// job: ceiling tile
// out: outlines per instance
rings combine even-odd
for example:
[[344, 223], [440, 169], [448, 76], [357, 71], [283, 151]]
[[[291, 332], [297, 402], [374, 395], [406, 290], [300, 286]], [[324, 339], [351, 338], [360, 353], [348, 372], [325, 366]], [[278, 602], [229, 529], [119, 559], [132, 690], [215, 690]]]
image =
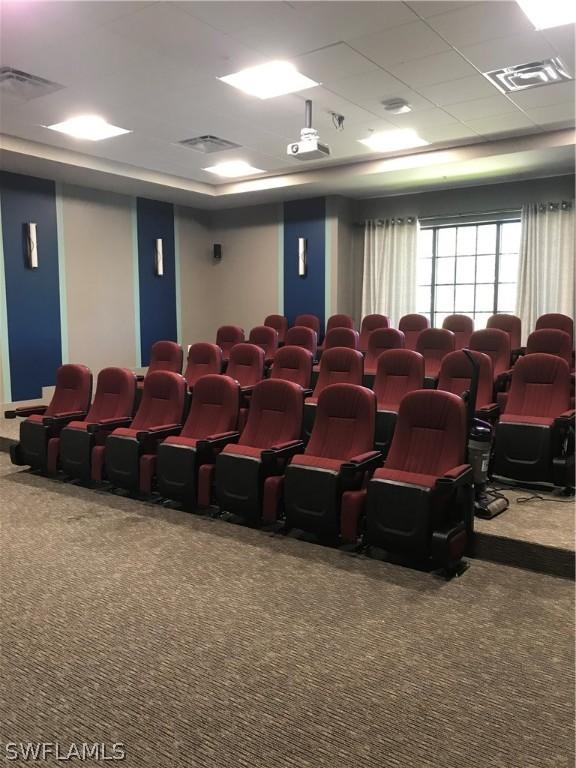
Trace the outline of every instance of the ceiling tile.
[[519, 112], [475, 120], [466, 121], [466, 125], [481, 135], [488, 135], [499, 134], [524, 128], [537, 130], [535, 124], [526, 116]]
[[503, 67], [518, 65], [551, 57], [557, 53], [541, 32], [531, 32], [515, 36], [498, 38], [475, 45], [460, 47], [460, 52], [475, 66], [482, 72], [486, 72]]
[[424, 86], [441, 83], [466, 77], [476, 74], [476, 70], [469, 64], [456, 51], [450, 51], [401, 64], [389, 65], [386, 69], [410, 86], [419, 90]]
[[533, 27], [526, 15], [516, 2], [501, 2], [491, 2], [488, 8], [486, 3], [480, 3], [439, 15], [428, 19], [428, 24], [447, 40], [452, 46], [459, 48], [495, 38], [533, 32]]
[[559, 55], [563, 63], [570, 71], [573, 76], [576, 74], [575, 55], [576, 47], [575, 43], [576, 37], [576, 24], [571, 24], [559, 27], [548, 29], [542, 31], [543, 36], [552, 44]]
[[293, 62], [303, 74], [321, 83], [330, 80], [335, 80], [371, 71], [377, 70], [376, 65], [344, 43], [339, 43], [295, 58]]
[[463, 121], [499, 115], [517, 111], [517, 106], [502, 94], [488, 97], [452, 104], [445, 109], [456, 118]]
[[384, 98], [387, 93], [394, 92], [406, 87], [398, 79], [380, 69], [377, 69], [361, 75], [357, 75], [336, 80], [328, 80], [323, 84], [325, 88], [343, 97], [358, 103], [363, 99], [377, 99]]
[[460, 123], [456, 122], [455, 124], [442, 126], [435, 126], [423, 127], [419, 132], [420, 136], [432, 144], [437, 144], [449, 142], [457, 142], [461, 140], [473, 138], [478, 140], [478, 133], [471, 128]]
[[458, 8], [465, 8], [480, 4], [485, 6], [485, 3], [479, 3], [475, 0], [471, 1], [443, 0], [445, 1], [427, 0], [421, 0], [406, 3], [415, 13], [424, 18], [433, 17], [437, 15], [452, 11]]
[[[339, 96], [324, 88], [320, 87], [314, 89], [311, 93], [313, 104], [313, 125], [319, 129], [324, 125], [332, 127], [332, 119], [329, 113], [332, 112], [345, 116], [345, 124], [350, 125], [360, 123], [374, 119], [374, 114], [350, 101]], [[301, 100], [302, 126], [304, 118], [304, 102], [307, 97], [307, 91], [294, 96]]]
[[396, 124], [399, 128], [411, 128], [416, 130], [420, 130], [426, 127], [433, 128], [439, 128], [443, 126], [447, 126], [458, 122], [456, 118], [443, 109], [436, 108], [426, 109], [420, 111], [397, 115], [390, 114], [390, 120]]
[[498, 93], [497, 89], [485, 78], [481, 74], [476, 76], [468, 77], [443, 83], [427, 86], [425, 91], [428, 99], [436, 104], [440, 106], [445, 106], [458, 103], [463, 101], [492, 96]]
[[289, 3], [284, 2], [262, 1], [253, 2], [242, 0], [242, 2], [176, 2], [172, 4], [199, 20], [225, 33], [234, 33], [258, 25], [270, 24], [276, 22], [289, 22], [294, 16], [294, 10]]
[[510, 98], [521, 108], [533, 108], [562, 103], [570, 104], [574, 107], [575, 95], [575, 86], [574, 82], [566, 82], [529, 89], [515, 93], [510, 94]]
[[536, 107], [525, 110], [528, 117], [538, 124], [545, 127], [548, 125], [567, 122], [566, 123], [573, 126], [576, 122], [575, 118], [574, 103], [557, 103], [559, 104], [550, 105], [543, 107]]
[[421, 21], [415, 22], [350, 40], [351, 46], [378, 64], [386, 68], [391, 64], [403, 62], [427, 56], [449, 50], [450, 46], [425, 23]]

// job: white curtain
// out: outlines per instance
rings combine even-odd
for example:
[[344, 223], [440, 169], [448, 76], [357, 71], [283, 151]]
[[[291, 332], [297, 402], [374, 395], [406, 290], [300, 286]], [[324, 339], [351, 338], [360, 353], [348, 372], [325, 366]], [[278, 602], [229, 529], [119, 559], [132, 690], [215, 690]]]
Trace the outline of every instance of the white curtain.
[[575, 287], [574, 201], [557, 203], [533, 203], [524, 205], [522, 209], [522, 225], [516, 313], [522, 319], [523, 344], [529, 333], [534, 329], [537, 318], [541, 315], [550, 312], [561, 313], [574, 317]]
[[382, 220], [367, 220], [364, 224], [364, 249], [362, 295], [362, 315], [377, 313], [384, 314], [389, 317], [391, 325], [395, 328], [402, 315], [416, 311], [416, 277], [418, 226], [416, 216], [408, 218], [393, 218]]

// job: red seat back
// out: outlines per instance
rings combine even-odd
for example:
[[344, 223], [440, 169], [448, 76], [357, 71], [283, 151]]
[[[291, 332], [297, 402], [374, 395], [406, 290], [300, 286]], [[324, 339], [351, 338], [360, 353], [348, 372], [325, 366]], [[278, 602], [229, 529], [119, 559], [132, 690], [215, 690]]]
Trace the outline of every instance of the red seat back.
[[237, 427], [238, 420], [240, 393], [238, 383], [227, 376], [215, 374], [209, 374], [198, 379], [195, 385], [191, 408], [181, 434], [183, 437], [199, 439], [233, 430]]
[[285, 341], [285, 346], [299, 346], [310, 351], [315, 359], [317, 352], [317, 332], [308, 327], [302, 326], [295, 326], [287, 330]]
[[319, 396], [317, 410], [311, 436], [304, 454], [319, 457], [346, 460], [373, 450], [375, 425], [376, 399], [372, 391], [361, 386], [349, 384], [335, 384], [325, 388]]
[[144, 382], [141, 401], [130, 429], [143, 430], [156, 426], [166, 426], [181, 423], [186, 395], [186, 382], [180, 374], [166, 371], [154, 371], [146, 376]]
[[219, 327], [217, 331], [216, 344], [221, 348], [223, 360], [227, 361], [230, 355], [230, 351], [236, 344], [244, 342], [245, 338], [244, 330], [237, 326], [228, 325]]
[[352, 349], [357, 349], [359, 340], [358, 333], [352, 329], [344, 327], [336, 327], [329, 330], [328, 331], [325, 337], [324, 344], [324, 349], [326, 350], [337, 347], [344, 347]]
[[507, 415], [553, 418], [570, 409], [570, 372], [568, 364], [559, 357], [541, 353], [533, 353], [520, 358], [515, 365], [512, 372], [512, 378], [505, 409]]
[[343, 328], [354, 329], [354, 324], [353, 319], [349, 315], [343, 314], [334, 314], [328, 318], [326, 329], [326, 334], [331, 330], [337, 328]]
[[371, 314], [366, 316], [362, 319], [359, 342], [359, 348], [362, 352], [366, 352], [368, 348], [370, 335], [375, 330], [388, 328], [389, 324], [389, 320], [386, 316], [379, 314]]
[[246, 425], [239, 440], [239, 444], [263, 449], [301, 438], [303, 402], [303, 390], [297, 384], [279, 379], [268, 379], [257, 384], [254, 388]]
[[[470, 391], [473, 372], [472, 365], [466, 354], [461, 350], [446, 355], [442, 361], [437, 389], [453, 393], [460, 396], [466, 391]], [[476, 402], [476, 409], [481, 408], [493, 402], [493, 386], [494, 382], [492, 360], [488, 355], [478, 352], [470, 352], [479, 366]]]
[[405, 338], [403, 332], [396, 329], [388, 328], [383, 328], [372, 331], [368, 343], [368, 348], [365, 359], [365, 372], [373, 373], [376, 369], [379, 357], [384, 351], [394, 349], [402, 349], [405, 345]]
[[551, 329], [555, 329], [563, 331], [569, 335], [573, 347], [574, 327], [574, 322], [572, 318], [566, 315], [558, 313], [549, 313], [541, 316], [538, 319], [535, 326], [535, 330]]
[[184, 377], [189, 387], [193, 387], [200, 377], [210, 374], [220, 374], [222, 370], [222, 352], [220, 346], [213, 344], [201, 342], [191, 345], [188, 353], [187, 364]]
[[66, 364], [59, 367], [56, 374], [56, 381], [53, 396], [44, 414], [46, 416], [55, 416], [59, 414], [89, 411], [92, 392], [92, 373], [86, 366], [77, 364]]
[[424, 385], [424, 360], [421, 354], [411, 350], [399, 349], [390, 349], [382, 352], [379, 356], [373, 388], [377, 398], [378, 409], [397, 412], [401, 401], [406, 394], [417, 389], [421, 389]]
[[406, 395], [401, 402], [392, 443], [385, 464], [385, 468], [426, 475], [439, 476], [452, 469], [465, 463], [467, 436], [467, 417], [465, 402], [455, 394], [436, 390], [419, 390]]
[[274, 328], [264, 325], [255, 327], [250, 331], [249, 338], [249, 343], [259, 346], [264, 350], [266, 360], [272, 360], [278, 348], [278, 333]]
[[275, 314], [267, 316], [264, 321], [264, 325], [273, 328], [278, 334], [278, 340], [280, 344], [284, 344], [287, 330], [288, 330], [288, 322], [287, 317]]
[[312, 370], [312, 353], [302, 347], [294, 346], [285, 346], [278, 350], [273, 363], [270, 374], [270, 378], [275, 379], [280, 379], [293, 382], [305, 389], [309, 388]]
[[294, 324], [294, 326], [301, 326], [309, 328], [315, 331], [318, 336], [320, 332], [320, 320], [317, 316], [310, 314], [301, 314], [296, 317]]
[[264, 352], [262, 348], [253, 344], [247, 343], [238, 343], [230, 351], [228, 367], [226, 371], [226, 375], [237, 381], [241, 387], [246, 387], [253, 386], [263, 378], [264, 366]]
[[340, 383], [345, 383], [362, 385], [363, 361], [361, 353], [354, 349], [336, 347], [326, 351], [321, 358], [319, 374], [314, 391], [314, 397], [318, 397], [322, 390], [331, 384]]
[[488, 319], [486, 328], [502, 330], [508, 334], [510, 341], [510, 350], [516, 350], [521, 348], [521, 334], [522, 332], [521, 319], [515, 315], [503, 314], [497, 314], [492, 316]]
[[572, 341], [568, 333], [564, 331], [551, 328], [547, 328], [534, 331], [529, 335], [526, 347], [526, 354], [541, 353], [555, 355], [565, 360], [570, 368], [572, 364]]
[[183, 360], [183, 351], [181, 346], [175, 342], [171, 341], [158, 341], [152, 345], [148, 369], [148, 373], [155, 371], [169, 371], [180, 374], [182, 370]]
[[89, 423], [96, 423], [106, 419], [130, 417], [133, 412], [136, 389], [136, 379], [134, 373], [125, 368], [109, 367], [101, 370], [98, 375], [95, 396], [85, 421]]
[[421, 331], [416, 344], [416, 349], [424, 358], [426, 376], [435, 377], [439, 374], [441, 363], [444, 357], [455, 349], [455, 338], [453, 333], [447, 329], [429, 328]]
[[502, 372], [509, 370], [511, 345], [509, 334], [501, 329], [493, 328], [475, 331], [470, 338], [469, 349], [486, 354], [490, 357], [492, 361], [494, 378], [498, 377]]
[[474, 322], [468, 315], [453, 314], [446, 317], [441, 328], [451, 331], [455, 337], [455, 349], [458, 350], [468, 347], [470, 338], [474, 330]]
[[424, 316], [419, 314], [409, 314], [402, 317], [399, 322], [398, 328], [404, 333], [405, 339], [405, 344], [406, 348], [414, 350], [416, 349], [416, 344], [421, 331], [429, 327], [428, 319]]

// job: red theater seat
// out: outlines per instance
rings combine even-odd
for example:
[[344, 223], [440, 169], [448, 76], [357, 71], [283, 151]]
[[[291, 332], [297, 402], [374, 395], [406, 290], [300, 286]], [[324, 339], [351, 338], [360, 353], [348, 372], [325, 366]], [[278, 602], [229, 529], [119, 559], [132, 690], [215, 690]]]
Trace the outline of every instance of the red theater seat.
[[358, 349], [359, 336], [355, 330], [343, 327], [338, 327], [329, 330], [326, 334], [324, 342], [322, 346], [323, 351], [337, 347], [343, 347], [353, 349]]
[[[349, 315], [341, 314], [336, 314], [331, 316], [330, 316], [327, 322], [325, 332], [325, 337], [322, 345], [320, 345], [319, 349], [321, 353], [328, 348], [327, 345], [329, 334], [333, 331], [344, 329], [354, 331], [354, 325], [353, 320]], [[341, 345], [332, 343], [332, 346], [350, 346], [350, 342]], [[358, 344], [358, 334], [356, 334], [356, 346], [352, 348], [357, 348]], [[349, 335], [344, 338], [350, 339]]]
[[52, 438], [49, 445], [52, 467], [55, 471], [59, 454], [60, 466], [67, 475], [85, 481], [101, 479], [103, 451], [106, 437], [116, 428], [129, 426], [132, 420], [136, 391], [136, 380], [134, 374], [126, 368], [104, 368], [98, 375], [95, 396], [89, 411], [83, 421], [72, 421], [62, 431], [59, 438]]
[[407, 349], [416, 350], [416, 345], [421, 332], [429, 327], [428, 319], [424, 316], [419, 314], [409, 314], [402, 317], [399, 322], [398, 329], [404, 333], [405, 339], [405, 346]]
[[[227, 376], [207, 375], [197, 381], [190, 411], [180, 434], [169, 437], [158, 446], [156, 461], [157, 488], [162, 496], [182, 501], [187, 508], [195, 508], [197, 501], [198, 476], [202, 467], [213, 468], [218, 454], [228, 443], [236, 441], [240, 435], [236, 431], [239, 412], [240, 391], [238, 384]], [[151, 491], [151, 481], [154, 468], [154, 457], [151, 457], [144, 485], [141, 478], [140, 491]]]
[[309, 390], [312, 370], [312, 353], [302, 347], [292, 346], [285, 346], [277, 351], [270, 373], [270, 379], [280, 379], [293, 382], [300, 386], [305, 390]]
[[141, 484], [146, 487], [152, 461], [160, 441], [171, 435], [178, 434], [182, 428], [182, 424], [186, 393], [186, 382], [182, 376], [173, 372], [157, 371], [146, 376], [140, 405], [130, 428], [117, 428], [106, 439], [104, 449], [104, 457], [106, 476], [113, 486], [124, 488], [133, 492], [139, 491]]
[[379, 314], [371, 314], [366, 316], [362, 319], [359, 342], [359, 347], [360, 351], [365, 352], [369, 349], [369, 341], [372, 331], [379, 329], [387, 329], [389, 325], [389, 321], [386, 316]]
[[[303, 391], [297, 384], [279, 379], [270, 379], [261, 382], [255, 387], [246, 425], [237, 444], [227, 445], [217, 458], [215, 475], [216, 498], [222, 511], [237, 514], [253, 525], [261, 520], [264, 498], [264, 485], [268, 478], [281, 475], [287, 462], [298, 451], [304, 447], [300, 440], [302, 421]], [[210, 476], [207, 472], [203, 477], [202, 499], [209, 499]]]
[[[335, 540], [340, 537], [341, 505], [343, 493], [360, 489], [367, 472], [375, 468], [381, 461], [381, 454], [374, 450], [374, 438], [376, 399], [373, 392], [363, 387], [347, 384], [335, 384], [324, 389], [319, 397], [316, 417], [312, 433], [304, 454], [294, 456], [286, 470], [284, 484], [284, 504], [287, 529], [296, 528], [315, 533], [324, 539]], [[276, 479], [276, 485], [281, 484], [281, 479]]]
[[250, 392], [257, 383], [262, 380], [264, 373], [264, 365], [265, 355], [262, 348], [253, 344], [247, 343], [238, 343], [231, 350], [226, 375], [238, 382], [245, 393]]
[[323, 355], [320, 363], [318, 377], [314, 387], [313, 395], [306, 399], [304, 410], [304, 428], [305, 434], [310, 434], [312, 428], [319, 394], [329, 385], [337, 383], [346, 383], [358, 385], [362, 385], [363, 369], [363, 356], [359, 351], [347, 348], [336, 347], [328, 350]]
[[503, 331], [508, 334], [511, 352], [517, 354], [521, 348], [521, 336], [522, 332], [521, 319], [515, 315], [503, 314], [497, 314], [490, 317], [487, 322], [486, 329], [495, 329]]
[[50, 440], [59, 436], [61, 429], [74, 420], [84, 419], [89, 409], [92, 391], [92, 374], [85, 365], [66, 364], [58, 368], [53, 396], [48, 406], [35, 406], [19, 408], [5, 413], [7, 418], [21, 417], [26, 419], [20, 426], [20, 442], [10, 447], [11, 461], [17, 465], [25, 465], [48, 472], [48, 448]]
[[572, 318], [566, 315], [558, 313], [550, 313], [540, 316], [538, 319], [535, 326], [535, 330], [554, 329], [563, 331], [569, 335], [573, 348], [574, 328], [574, 322]]
[[297, 346], [306, 349], [312, 353], [313, 359], [315, 359], [317, 355], [317, 332], [305, 326], [294, 326], [287, 331], [285, 339], [285, 346]]
[[501, 329], [492, 328], [475, 331], [470, 338], [469, 348], [474, 351], [486, 354], [490, 357], [492, 361], [494, 381], [497, 382], [498, 378], [507, 373], [509, 369], [511, 351], [509, 334]]
[[273, 314], [266, 317], [263, 324], [272, 328], [277, 331], [279, 345], [283, 345], [285, 342], [286, 333], [288, 329], [288, 321], [286, 317], [277, 314]]
[[256, 326], [250, 331], [249, 338], [249, 343], [259, 346], [264, 350], [265, 356], [265, 364], [271, 364], [278, 349], [278, 333], [273, 327], [265, 326]]
[[411, 350], [399, 349], [391, 349], [380, 353], [373, 387], [377, 400], [376, 431], [376, 448], [386, 455], [391, 442], [401, 401], [410, 392], [423, 388], [424, 384], [424, 360], [421, 354]]
[[230, 351], [235, 345], [245, 341], [245, 337], [244, 330], [237, 326], [226, 325], [218, 328], [216, 339], [216, 344], [222, 349], [222, 356], [224, 363], [228, 362], [230, 355]]
[[453, 314], [446, 317], [441, 328], [451, 331], [455, 337], [455, 350], [459, 350], [468, 347], [471, 335], [474, 331], [474, 322], [468, 315]]
[[570, 371], [567, 363], [559, 357], [540, 353], [531, 353], [518, 360], [512, 371], [511, 385], [504, 412], [496, 429], [494, 474], [499, 477], [527, 483], [544, 483], [559, 486], [574, 486], [574, 413], [570, 404]]
[[301, 314], [296, 317], [294, 324], [294, 326], [298, 326], [305, 327], [312, 329], [319, 337], [320, 331], [320, 319], [316, 315], [310, 314]]
[[441, 363], [444, 357], [455, 349], [455, 337], [453, 333], [445, 329], [429, 328], [422, 331], [419, 335], [416, 345], [416, 351], [420, 353], [424, 358], [425, 370], [425, 384], [430, 387], [434, 387], [436, 383], [440, 370]]
[[537, 353], [543, 353], [557, 356], [565, 360], [570, 368], [572, 365], [572, 341], [568, 333], [564, 331], [550, 328], [533, 331], [528, 338], [526, 348], [526, 355]]
[[[470, 360], [464, 351], [458, 350], [447, 355], [442, 361], [438, 381], [437, 389], [453, 393], [462, 397], [466, 394], [470, 395], [474, 370]], [[493, 377], [492, 360], [488, 355], [478, 352], [468, 351], [478, 366], [477, 390], [475, 404], [475, 412], [479, 418], [491, 421], [495, 421], [498, 417], [498, 406], [494, 403], [493, 392]]]
[[364, 363], [364, 375], [373, 377], [376, 372], [379, 357], [385, 351], [393, 349], [403, 349], [405, 345], [405, 340], [404, 335], [400, 330], [388, 328], [374, 330], [371, 334], [369, 339], [367, 352]]
[[[466, 462], [467, 422], [466, 406], [461, 398], [449, 392], [421, 390], [406, 395], [401, 403], [393, 439], [384, 467], [376, 471], [368, 485], [366, 505], [366, 528], [365, 543], [408, 558], [413, 561], [431, 561], [435, 564], [451, 567], [460, 560], [465, 550], [473, 513], [472, 470]], [[361, 499], [354, 499], [357, 506], [350, 504], [345, 512], [358, 515]]]
[[211, 374], [220, 374], [222, 370], [222, 353], [221, 349], [218, 345], [202, 342], [191, 345], [188, 353], [187, 364], [184, 376], [189, 389], [192, 390], [197, 381], [202, 377]]
[[[183, 358], [183, 351], [181, 346], [175, 342], [171, 341], [158, 341], [153, 344], [151, 349], [150, 360], [146, 375], [156, 371], [167, 371], [180, 374], [182, 372]], [[138, 388], [142, 389], [145, 376], [137, 375], [138, 384]]]

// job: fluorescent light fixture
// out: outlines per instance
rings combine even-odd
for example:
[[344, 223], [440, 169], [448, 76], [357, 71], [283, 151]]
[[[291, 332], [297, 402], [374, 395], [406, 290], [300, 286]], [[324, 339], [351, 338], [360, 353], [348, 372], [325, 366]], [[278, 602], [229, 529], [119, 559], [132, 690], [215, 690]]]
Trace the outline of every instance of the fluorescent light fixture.
[[301, 74], [294, 65], [289, 62], [277, 60], [245, 69], [233, 74], [218, 79], [250, 95], [263, 99], [267, 99], [286, 94], [304, 90], [320, 84]]
[[265, 172], [261, 169], [255, 168], [245, 161], [241, 160], [235, 160], [231, 161], [223, 162], [216, 165], [202, 169], [222, 177], [233, 178], [241, 177]]
[[110, 124], [103, 118], [97, 115], [81, 115], [62, 122], [48, 126], [48, 128], [65, 134], [75, 138], [93, 141], [97, 141], [132, 132], [130, 131]]
[[534, 26], [536, 30], [544, 29], [576, 23], [576, 5], [568, 0], [517, 0], [518, 4]]
[[387, 152], [428, 145], [430, 143], [422, 139], [413, 129], [401, 129], [373, 133], [368, 137], [358, 141], [373, 150], [379, 152]]

